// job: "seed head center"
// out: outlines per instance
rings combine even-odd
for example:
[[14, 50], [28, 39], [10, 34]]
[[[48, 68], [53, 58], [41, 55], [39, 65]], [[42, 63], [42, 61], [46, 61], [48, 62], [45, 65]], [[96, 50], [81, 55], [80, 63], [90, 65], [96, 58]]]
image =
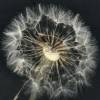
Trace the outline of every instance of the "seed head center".
[[53, 48], [49, 46], [44, 46], [43, 49], [44, 56], [49, 60], [52, 61], [57, 61], [60, 57], [59, 53], [55, 50], [51, 49]]

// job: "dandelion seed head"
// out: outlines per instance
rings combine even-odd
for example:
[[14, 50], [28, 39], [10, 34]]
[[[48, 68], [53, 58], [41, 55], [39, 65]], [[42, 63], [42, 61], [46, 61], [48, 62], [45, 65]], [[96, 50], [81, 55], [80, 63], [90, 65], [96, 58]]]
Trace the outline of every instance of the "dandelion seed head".
[[36, 8], [31, 9], [27, 7], [25, 16], [22, 15], [24, 14], [20, 14], [17, 19], [13, 19], [15, 20], [9, 25], [9, 29], [6, 29], [5, 33], [6, 37], [5, 41], [3, 42], [4, 44], [5, 49], [7, 57], [7, 61], [9, 68], [19, 75], [25, 76], [34, 80], [33, 83], [33, 87], [38, 87], [40, 90], [43, 89], [47, 90], [50, 94], [51, 97], [55, 97], [60, 95], [62, 93], [76, 93], [77, 91], [77, 86], [79, 86], [83, 84], [89, 84], [88, 73], [92, 73], [93, 75], [93, 69], [95, 69], [96, 65], [96, 56], [97, 48], [95, 39], [92, 36], [90, 31], [89, 30], [79, 18], [79, 14], [75, 15], [70, 11], [65, 11], [53, 6], [46, 8], [39, 5], [37, 13], [34, 9]]

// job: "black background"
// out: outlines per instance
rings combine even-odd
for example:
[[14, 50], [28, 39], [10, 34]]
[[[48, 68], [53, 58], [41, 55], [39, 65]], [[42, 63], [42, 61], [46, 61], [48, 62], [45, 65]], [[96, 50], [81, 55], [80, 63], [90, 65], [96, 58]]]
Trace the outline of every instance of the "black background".
[[[46, 5], [48, 4], [52, 4], [60, 6], [65, 9], [70, 9], [74, 12], [76, 13], [80, 13], [80, 14], [85, 22], [86, 22], [86, 25], [89, 25], [94, 37], [96, 38], [98, 46], [100, 45], [100, 0], [0, 0], [0, 44], [3, 38], [3, 31], [6, 26], [12, 21], [10, 20], [21, 12], [24, 11], [25, 7], [29, 6], [31, 7], [39, 3]], [[18, 91], [22, 85], [25, 79], [22, 77], [20, 77], [11, 72], [10, 71], [7, 67], [5, 58], [4, 53], [2, 50], [2, 46], [0, 45], [0, 100], [13, 100], [13, 98]], [[79, 93], [77, 97], [72, 99], [75, 100], [100, 100], [100, 66], [99, 66], [100, 64], [98, 63], [95, 76], [94, 77], [92, 82], [92, 86], [87, 88], [83, 88], [81, 92], [80, 90]], [[41, 100], [47, 100], [44, 96]], [[99, 57], [100, 56], [98, 52], [98, 57]], [[25, 99], [20, 99], [23, 100], [27, 100]], [[99, 58], [98, 58], [98, 62], [99, 62]]]

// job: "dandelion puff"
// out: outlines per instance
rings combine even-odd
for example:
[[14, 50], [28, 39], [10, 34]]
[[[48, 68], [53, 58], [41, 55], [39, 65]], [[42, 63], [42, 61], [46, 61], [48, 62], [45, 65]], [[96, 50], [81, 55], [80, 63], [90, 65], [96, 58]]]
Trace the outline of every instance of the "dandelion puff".
[[[95, 71], [96, 65], [96, 54], [97, 50], [96, 41], [91, 35], [91, 33], [87, 26], [84, 25], [79, 16], [79, 14], [75, 15], [70, 11], [65, 11], [61, 9], [54, 6], [50, 6], [46, 8], [39, 5], [36, 10], [28, 8], [26, 8], [26, 10], [25, 17], [22, 13], [16, 18], [12, 21], [11, 25], [8, 26], [9, 28], [5, 30], [4, 35], [5, 33], [5, 39], [3, 42], [6, 53], [8, 67], [15, 73], [22, 76], [26, 76], [29, 80], [31, 80], [30, 90], [32, 95], [30, 96], [30, 100], [34, 100], [45, 91], [51, 97], [49, 98], [54, 98], [58, 97], [62, 94], [64, 95], [68, 95], [72, 96], [78, 92], [77, 88], [82, 86], [83, 84], [88, 85], [90, 84], [89, 79], [89, 73], [93, 74], [94, 69]], [[21, 91], [22, 90], [20, 90], [13, 100], [17, 100]], [[24, 84], [22, 88], [23, 89], [26, 84]]]

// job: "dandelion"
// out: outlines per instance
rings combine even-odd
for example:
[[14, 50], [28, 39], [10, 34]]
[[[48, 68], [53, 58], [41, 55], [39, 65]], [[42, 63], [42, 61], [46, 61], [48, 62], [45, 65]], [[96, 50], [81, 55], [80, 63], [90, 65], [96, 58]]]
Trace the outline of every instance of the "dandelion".
[[50, 98], [54, 98], [58, 97], [62, 94], [67, 95], [72, 95], [77, 93], [77, 87], [81, 87], [83, 84], [88, 85], [90, 84], [89, 79], [89, 73], [93, 74], [93, 72], [96, 66], [96, 56], [97, 48], [95, 39], [91, 36], [91, 32], [89, 30], [80, 19], [79, 14], [75, 15], [70, 11], [65, 11], [59, 8], [52, 6], [46, 8], [39, 5], [37, 8], [29, 9], [31, 8], [26, 8], [26, 11], [25, 15], [21, 14], [16, 18], [14, 19], [8, 29], [6, 29], [4, 33], [6, 37], [4, 42], [3, 40], [4, 46], [4, 48], [6, 52], [7, 59], [7, 63], [10, 69], [15, 73], [22, 76], [26, 76], [28, 79], [15, 97], [14, 100], [17, 100], [21, 91], [28, 83], [28, 81], [31, 80], [31, 84], [30, 87], [31, 95], [29, 100], [36, 100], [37, 96], [42, 94], [43, 91], [46, 91], [47, 94], [49, 94]]

